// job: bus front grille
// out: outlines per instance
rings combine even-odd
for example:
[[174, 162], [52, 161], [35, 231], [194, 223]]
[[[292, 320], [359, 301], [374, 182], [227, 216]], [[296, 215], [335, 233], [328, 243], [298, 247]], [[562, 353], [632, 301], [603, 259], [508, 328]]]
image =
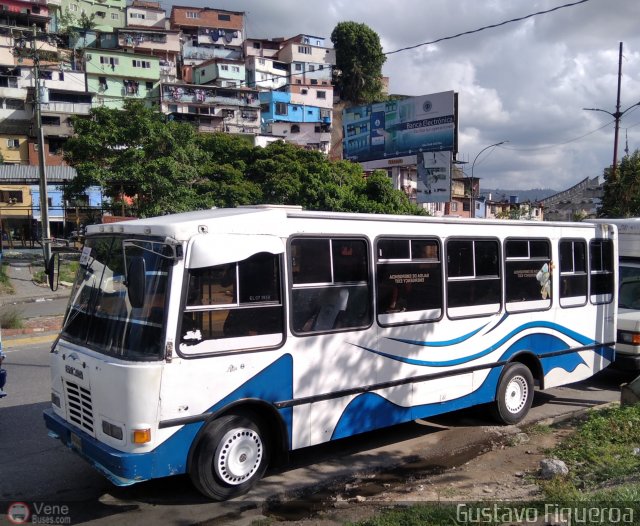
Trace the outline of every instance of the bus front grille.
[[67, 397], [68, 417], [70, 421], [93, 435], [94, 431], [94, 423], [91, 393], [88, 389], [71, 382], [65, 380], [65, 388]]

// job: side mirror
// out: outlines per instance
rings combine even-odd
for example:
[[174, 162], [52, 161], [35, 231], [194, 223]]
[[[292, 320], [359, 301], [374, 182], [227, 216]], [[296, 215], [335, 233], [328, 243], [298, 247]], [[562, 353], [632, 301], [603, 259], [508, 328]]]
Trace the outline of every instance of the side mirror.
[[46, 263], [46, 272], [49, 286], [52, 291], [58, 290], [59, 273], [60, 265], [60, 257], [59, 253], [53, 253], [49, 259]]
[[130, 304], [134, 308], [139, 308], [143, 306], [146, 286], [146, 264], [144, 258], [140, 257], [133, 257], [130, 262], [127, 271], [127, 286]]

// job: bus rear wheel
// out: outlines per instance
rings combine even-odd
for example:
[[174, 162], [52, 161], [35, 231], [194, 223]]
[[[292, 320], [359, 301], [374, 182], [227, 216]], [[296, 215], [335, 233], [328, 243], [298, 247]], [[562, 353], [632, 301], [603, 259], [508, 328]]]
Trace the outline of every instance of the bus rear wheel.
[[240, 415], [225, 415], [208, 424], [198, 442], [190, 468], [190, 477], [195, 487], [207, 497], [218, 501], [230, 499], [248, 492], [262, 477], [268, 465], [269, 451], [266, 436], [258, 424], [251, 419]]
[[494, 417], [501, 423], [508, 424], [515, 424], [521, 421], [527, 414], [532, 404], [534, 391], [534, 382], [532, 374], [528, 367], [520, 363], [515, 362], [506, 365], [502, 373], [498, 387], [496, 399], [494, 403], [493, 410]]

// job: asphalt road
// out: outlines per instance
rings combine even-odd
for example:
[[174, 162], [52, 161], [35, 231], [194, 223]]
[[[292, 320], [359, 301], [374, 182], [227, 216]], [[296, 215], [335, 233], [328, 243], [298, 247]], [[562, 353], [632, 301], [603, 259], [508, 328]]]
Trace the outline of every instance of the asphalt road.
[[[15, 501], [25, 502], [32, 508], [39, 503], [65, 505], [72, 524], [83, 522], [94, 524], [129, 524], [150, 523], [189, 524], [209, 521], [250, 524], [251, 520], [266, 513], [265, 502], [275, 497], [300, 495], [309, 502], [317, 502], [316, 489], [365, 471], [388, 469], [419, 460], [422, 468], [438, 463], [446, 465], [464, 462], [479, 451], [477, 446], [493, 439], [504, 429], [494, 425], [483, 408], [476, 408], [358, 436], [295, 453], [289, 467], [284, 471], [270, 474], [248, 495], [230, 503], [213, 503], [206, 500], [192, 487], [187, 476], [179, 476], [147, 482], [124, 488], [115, 487], [75, 454], [47, 435], [41, 412], [50, 404], [49, 358], [50, 336], [40, 336], [21, 341], [6, 343], [9, 396], [0, 401], [0, 519], [8, 506]], [[619, 399], [619, 385], [633, 378], [614, 370], [606, 370], [590, 380], [536, 394], [534, 405], [526, 421], [531, 422], [554, 417]]]

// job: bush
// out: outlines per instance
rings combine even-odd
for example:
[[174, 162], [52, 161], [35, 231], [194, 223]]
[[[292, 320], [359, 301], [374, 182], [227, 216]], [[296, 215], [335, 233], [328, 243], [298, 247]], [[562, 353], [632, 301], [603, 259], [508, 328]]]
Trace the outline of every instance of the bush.
[[17, 329], [24, 327], [23, 320], [22, 311], [15, 309], [8, 309], [0, 313], [0, 328], [7, 329]]

